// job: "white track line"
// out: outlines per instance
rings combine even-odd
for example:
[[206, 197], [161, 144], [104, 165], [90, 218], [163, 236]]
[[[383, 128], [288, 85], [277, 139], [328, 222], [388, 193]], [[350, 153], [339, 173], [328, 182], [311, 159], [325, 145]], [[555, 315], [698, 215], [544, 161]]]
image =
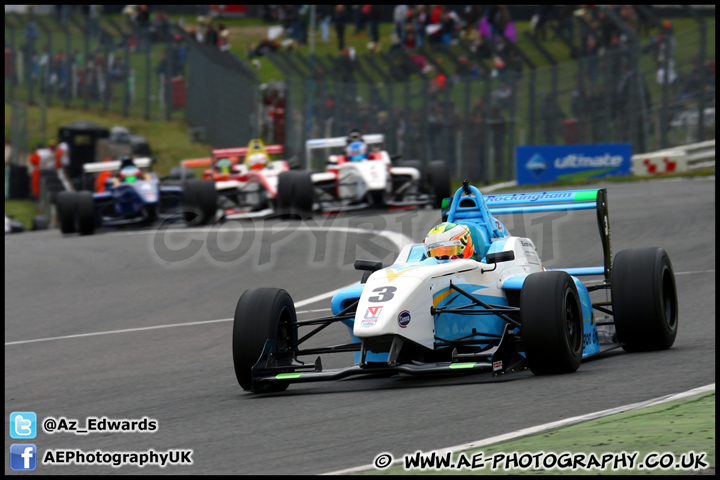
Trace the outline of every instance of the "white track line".
[[[449, 452], [456, 452], [472, 450], [493, 444], [526, 436], [599, 418], [651, 406], [708, 392], [715, 390], [715, 383], [677, 394], [668, 395], [645, 401], [574, 417], [559, 421], [520, 430], [486, 439], [439, 450], [435, 450], [439, 456]], [[361, 466], [323, 474], [326, 475], [337, 475], [357, 473], [365, 471], [377, 471], [373, 464]], [[391, 465], [402, 465], [404, 459], [400, 458], [394, 461]]]
[[[715, 273], [716, 270], [711, 270], [688, 271], [680, 272], [675, 272], [674, 275], [690, 275], [708, 273]], [[593, 280], [589, 281], [583, 281], [582, 283], [586, 285], [602, 284], [605, 280]], [[592, 275], [595, 276], [599, 276], [603, 274]]]
[[[33, 343], [57, 340], [96, 336], [121, 333], [125, 333], [186, 326], [192, 326], [232, 321], [233, 318], [220, 319], [174, 324], [134, 328], [110, 331], [89, 333], [36, 339], [10, 342], [5, 342], [5, 346]], [[348, 287], [357, 284], [355, 283], [345, 287], [313, 297], [295, 303], [295, 307], [298, 308], [315, 303], [321, 300], [331, 297], [341, 290]], [[321, 309], [317, 310], [301, 311], [296, 313], [307, 313], [326, 310], [328, 309]]]

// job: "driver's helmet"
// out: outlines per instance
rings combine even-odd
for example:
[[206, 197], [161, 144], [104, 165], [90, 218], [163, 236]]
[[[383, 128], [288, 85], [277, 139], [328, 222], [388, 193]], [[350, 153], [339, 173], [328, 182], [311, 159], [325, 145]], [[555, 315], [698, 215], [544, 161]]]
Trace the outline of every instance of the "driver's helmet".
[[264, 153], [260, 152], [256, 152], [249, 155], [246, 161], [247, 165], [250, 170], [257, 170], [262, 169], [266, 167], [268, 162], [268, 156]]
[[351, 142], [346, 148], [346, 156], [348, 160], [353, 161], [358, 161], [366, 159], [368, 150], [366, 145], [364, 141], [360, 140]]
[[215, 167], [217, 172], [223, 174], [230, 174], [231, 170], [232, 164], [231, 160], [227, 158], [222, 158], [216, 161]]
[[136, 166], [125, 166], [120, 170], [119, 175], [121, 182], [127, 183], [131, 183], [135, 181], [140, 179], [142, 175], [140, 169]]
[[432, 228], [424, 240], [424, 246], [427, 258], [434, 257], [439, 260], [460, 259], [458, 258], [470, 259], [475, 257], [475, 249], [472, 241], [470, 229], [467, 226], [448, 222], [444, 222]]
[[348, 135], [347, 140], [347, 144], [349, 144], [355, 141], [361, 141], [363, 140], [362, 133], [357, 129], [352, 129]]

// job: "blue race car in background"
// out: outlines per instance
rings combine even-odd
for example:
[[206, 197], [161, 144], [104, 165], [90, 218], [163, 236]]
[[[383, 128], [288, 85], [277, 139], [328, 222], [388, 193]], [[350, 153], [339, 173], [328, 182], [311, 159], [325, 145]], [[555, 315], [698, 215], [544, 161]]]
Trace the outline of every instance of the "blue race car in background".
[[98, 226], [115, 227], [129, 225], [150, 225], [159, 220], [177, 219], [186, 221], [191, 224], [204, 224], [214, 220], [216, 204], [216, 194], [213, 182], [192, 179], [180, 184], [163, 184], [154, 172], [141, 170], [151, 167], [152, 162], [151, 158], [135, 158], [126, 157], [121, 160], [97, 163], [84, 164], [84, 175], [118, 172], [100, 181], [101, 188], [97, 192], [83, 191], [66, 191], [58, 193], [57, 202], [57, 218], [61, 231], [65, 234], [78, 232], [82, 235], [92, 234]]

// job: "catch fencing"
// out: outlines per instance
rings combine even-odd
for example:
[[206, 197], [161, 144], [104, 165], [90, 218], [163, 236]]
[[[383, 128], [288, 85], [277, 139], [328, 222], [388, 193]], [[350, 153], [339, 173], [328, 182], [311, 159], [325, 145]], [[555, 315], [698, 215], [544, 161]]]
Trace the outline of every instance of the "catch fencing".
[[258, 136], [268, 143], [285, 145], [285, 156], [296, 166], [322, 166], [324, 151], [317, 152], [318, 159], [304, 158], [307, 139], [345, 135], [352, 128], [385, 135], [387, 151], [407, 159], [446, 160], [454, 177], [485, 183], [514, 179], [514, 149], [516, 145], [630, 142], [636, 154], [715, 138], [715, 21], [698, 21], [698, 28], [642, 42], [632, 35], [622, 44], [588, 52], [568, 41], [578, 59], [559, 65], [537, 40], [531, 53], [503, 37], [491, 42], [463, 39], [451, 46], [429, 46], [376, 53], [308, 56], [298, 52], [268, 52], [259, 60], [274, 62], [285, 78], [262, 86], [249, 63], [232, 54], [202, 43], [168, 20], [147, 24], [111, 16], [69, 15], [65, 17], [6, 14], [5, 85], [7, 100], [50, 106], [59, 105], [137, 116], [155, 120], [183, 120], [189, 124], [192, 138], [218, 148], [244, 145]]
[[405, 50], [349, 56], [305, 56], [300, 53], [277, 52], [265, 55], [285, 73], [286, 81], [267, 88], [266, 97], [278, 99], [285, 116], [283, 128], [276, 133], [277, 117], [266, 112], [261, 118], [261, 131], [270, 143], [284, 143], [287, 156], [300, 165], [317, 168], [326, 152], [317, 151], [317, 158], [305, 159], [304, 144], [307, 139], [346, 135], [351, 128], [386, 135], [386, 149], [407, 159], [446, 160], [456, 178], [469, 178], [480, 183], [514, 179], [514, 147], [518, 145], [631, 142], [634, 152], [646, 152], [715, 138], [714, 22], [704, 26], [704, 32], [690, 31], [659, 41], [630, 43], [614, 48], [608, 48], [566, 64], [537, 68], [531, 57], [515, 49], [516, 54], [501, 56], [490, 49], [484, 58], [467, 45], [427, 50]]

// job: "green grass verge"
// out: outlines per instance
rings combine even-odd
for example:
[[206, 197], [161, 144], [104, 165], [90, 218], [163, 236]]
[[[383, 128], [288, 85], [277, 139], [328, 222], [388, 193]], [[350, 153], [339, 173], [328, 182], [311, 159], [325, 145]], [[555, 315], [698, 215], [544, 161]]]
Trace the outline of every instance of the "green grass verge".
[[[62, 126], [81, 120], [89, 121], [108, 128], [119, 125], [129, 128], [132, 133], [145, 136], [149, 143], [157, 162], [153, 167], [160, 175], [169, 173], [171, 167], [178, 165], [182, 159], [204, 157], [209, 156], [212, 146], [190, 142], [187, 125], [179, 121], [168, 121], [146, 120], [136, 117], [125, 117], [112, 113], [105, 113], [80, 109], [66, 109], [62, 107], [49, 107], [47, 111], [47, 129], [48, 139], [56, 139], [58, 130]], [[36, 106], [27, 106], [27, 113], [30, 136], [28, 145], [35, 145], [43, 140], [41, 131], [34, 127], [41, 124], [41, 109]], [[10, 107], [6, 102], [5, 107], [5, 138], [10, 139]]]
[[22, 223], [29, 230], [32, 225], [32, 218], [40, 213], [37, 208], [37, 204], [34, 202], [22, 200], [5, 200], [5, 213], [9, 215], [14, 219]]
[[[446, 474], [503, 475], [512, 474], [535, 475], [628, 475], [703, 473], [714, 473], [715, 463], [715, 392], [687, 400], [675, 401], [594, 420], [567, 427], [492, 445], [479, 450], [464, 452], [464, 457], [471, 461], [481, 453], [487, 467], [481, 469], [406, 471], [400, 466], [381, 471], [366, 472], [370, 474], [397, 475], [402, 474]], [[573, 455], [581, 453], [593, 454], [602, 459], [602, 454], [626, 452], [630, 454], [638, 452], [634, 469], [591, 468], [571, 470], [535, 468], [519, 469], [491, 468], [496, 454], [511, 454], [517, 452], [517, 458], [526, 453], [533, 455], [543, 452], [559, 455], [568, 452]], [[637, 466], [644, 461], [658, 460], [664, 453], [671, 453], [678, 462], [682, 455], [691, 453], [698, 455], [704, 453], [703, 461], [708, 464], [708, 469], [694, 472], [681, 469], [641, 469]], [[459, 456], [454, 454], [452, 462], [459, 465]], [[647, 457], [653, 453], [658, 453], [656, 457]]]

